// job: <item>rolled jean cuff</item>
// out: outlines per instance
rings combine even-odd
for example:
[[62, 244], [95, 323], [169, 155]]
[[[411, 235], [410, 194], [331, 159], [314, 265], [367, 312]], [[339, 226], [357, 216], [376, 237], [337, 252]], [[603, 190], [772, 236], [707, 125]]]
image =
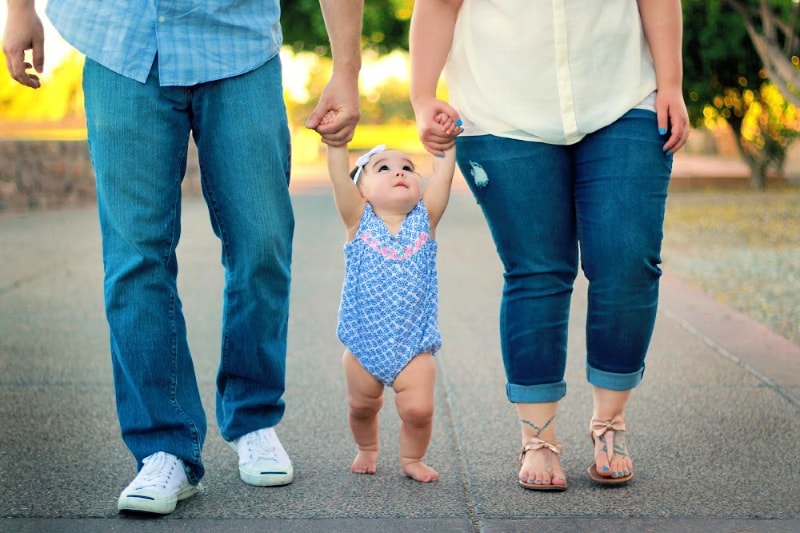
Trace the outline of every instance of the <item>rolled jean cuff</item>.
[[593, 386], [616, 391], [625, 391], [630, 390], [639, 385], [642, 380], [644, 371], [644, 367], [640, 370], [633, 373], [613, 373], [604, 371], [594, 368], [587, 364], [587, 380]]
[[558, 382], [534, 385], [520, 385], [508, 383], [506, 386], [507, 398], [512, 403], [546, 403], [560, 401], [566, 394], [566, 382], [562, 380]]

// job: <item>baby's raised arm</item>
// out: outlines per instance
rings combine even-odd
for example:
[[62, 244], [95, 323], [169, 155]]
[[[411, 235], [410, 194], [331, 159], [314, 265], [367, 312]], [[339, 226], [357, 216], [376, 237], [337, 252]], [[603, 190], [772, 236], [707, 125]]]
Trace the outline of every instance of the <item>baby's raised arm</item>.
[[349, 174], [350, 168], [349, 154], [347, 145], [339, 146], [327, 145], [327, 164], [332, 185], [335, 203], [340, 216], [345, 226], [349, 241], [355, 234], [365, 205], [365, 201]]
[[423, 200], [430, 220], [431, 236], [434, 236], [436, 227], [446, 208], [449, 200], [455, 168], [455, 148], [451, 147], [443, 152], [443, 157], [433, 157], [433, 173], [430, 178], [423, 194]]

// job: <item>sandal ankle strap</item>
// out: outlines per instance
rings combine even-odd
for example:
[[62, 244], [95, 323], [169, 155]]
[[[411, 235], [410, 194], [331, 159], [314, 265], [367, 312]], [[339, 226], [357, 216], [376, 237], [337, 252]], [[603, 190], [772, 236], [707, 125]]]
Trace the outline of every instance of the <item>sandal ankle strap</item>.
[[554, 442], [544, 440], [537, 437], [533, 437], [522, 447], [519, 458], [521, 462], [528, 451], [535, 451], [546, 448], [557, 455], [561, 455], [562, 448], [561, 443], [557, 441], [552, 441]]

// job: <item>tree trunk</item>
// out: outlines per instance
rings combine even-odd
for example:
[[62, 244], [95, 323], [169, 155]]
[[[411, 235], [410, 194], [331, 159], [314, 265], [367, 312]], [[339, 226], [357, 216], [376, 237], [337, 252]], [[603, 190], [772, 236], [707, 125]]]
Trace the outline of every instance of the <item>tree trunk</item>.
[[748, 180], [749, 188], [754, 191], [762, 191], [766, 190], [766, 170], [763, 164], [758, 162], [752, 163], [748, 162], [751, 172]]
[[741, 121], [736, 121], [736, 124], [731, 124], [736, 137], [736, 145], [743, 162], [744, 160], [750, 170], [750, 174], [748, 178], [748, 183], [751, 190], [758, 190], [762, 191], [766, 189], [766, 175], [769, 164], [769, 160], [763, 152], [754, 153], [745, 149], [743, 140], [741, 136]]

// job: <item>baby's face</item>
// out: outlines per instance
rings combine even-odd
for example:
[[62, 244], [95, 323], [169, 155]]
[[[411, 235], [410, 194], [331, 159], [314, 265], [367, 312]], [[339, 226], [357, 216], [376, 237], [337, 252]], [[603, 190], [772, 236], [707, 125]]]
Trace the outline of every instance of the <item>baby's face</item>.
[[364, 167], [363, 174], [359, 181], [365, 196], [373, 205], [386, 201], [396, 202], [400, 200], [407, 200], [411, 205], [410, 210], [421, 197], [421, 179], [409, 157], [404, 153], [392, 150], [387, 150], [373, 156]]

